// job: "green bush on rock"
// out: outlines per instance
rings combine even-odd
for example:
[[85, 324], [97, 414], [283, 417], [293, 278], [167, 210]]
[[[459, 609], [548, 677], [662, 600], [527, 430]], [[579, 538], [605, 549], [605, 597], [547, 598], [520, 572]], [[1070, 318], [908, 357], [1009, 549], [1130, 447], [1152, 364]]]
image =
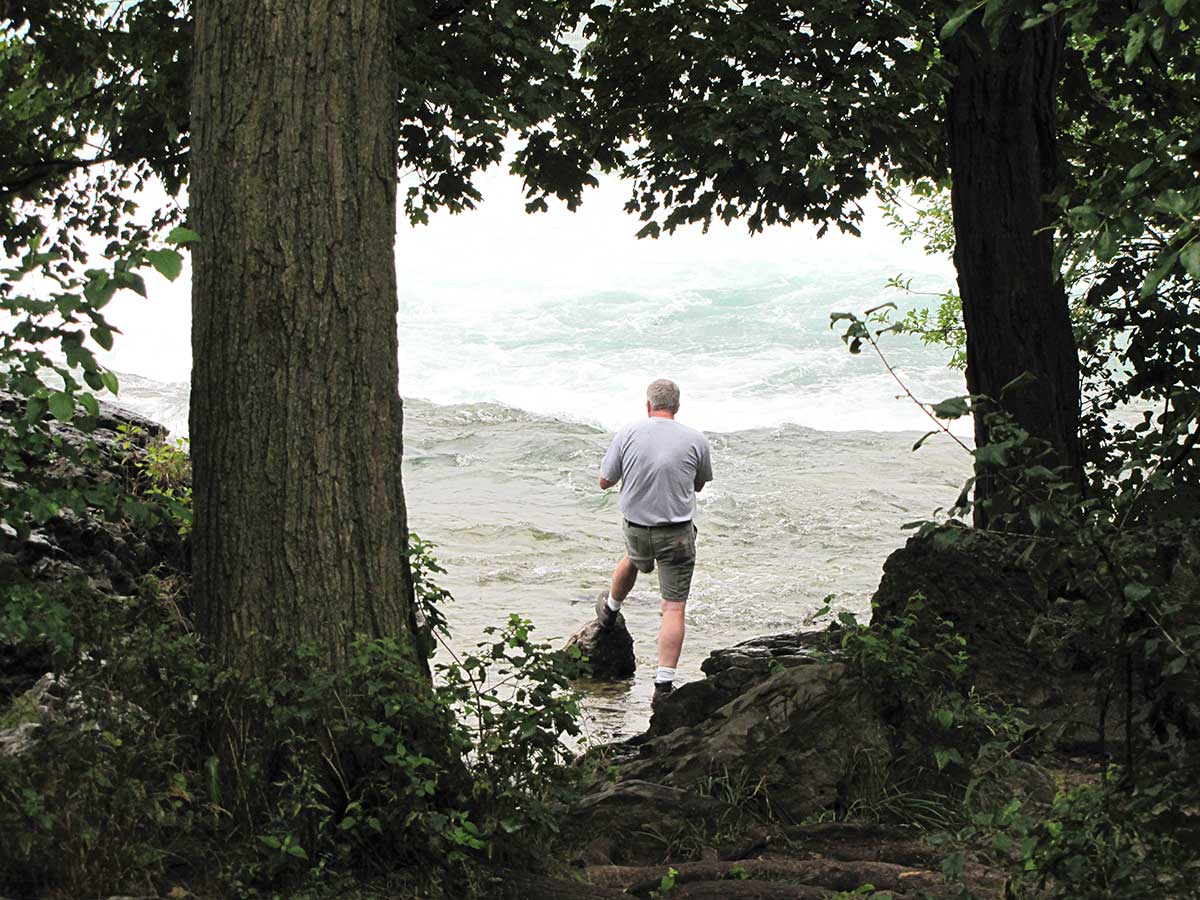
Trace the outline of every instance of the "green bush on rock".
[[[554, 808], [571, 784], [563, 733], [576, 733], [577, 702], [565, 687], [578, 661], [531, 640], [531, 624], [515, 616], [474, 654], [440, 665], [436, 681], [414, 668], [390, 639], [359, 640], [336, 669], [323, 668], [308, 651], [280, 661], [270, 679], [249, 679], [215, 665], [180, 613], [168, 578], [150, 578], [141, 597], [116, 597], [78, 585], [65, 610], [32, 588], [6, 592], [0, 616], [4, 641], [50, 641], [56, 649], [55, 671], [35, 704], [21, 707], [22, 718], [35, 722], [24, 749], [0, 754], [0, 832], [15, 837], [0, 843], [0, 893], [22, 895], [165, 891], [168, 884], [221, 874], [217, 892], [241, 895], [334, 883], [344, 875], [443, 888], [452, 896], [468, 896], [482, 860], [528, 861], [554, 829]], [[424, 579], [435, 566], [428, 545], [416, 540], [414, 564], [425, 598], [449, 596]]]

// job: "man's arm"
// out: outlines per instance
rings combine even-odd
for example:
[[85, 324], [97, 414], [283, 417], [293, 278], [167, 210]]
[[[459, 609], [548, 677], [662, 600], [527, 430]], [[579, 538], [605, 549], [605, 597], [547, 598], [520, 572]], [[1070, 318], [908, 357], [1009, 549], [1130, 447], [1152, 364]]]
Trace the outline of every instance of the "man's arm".
[[607, 489], [617, 484], [623, 475], [623, 466], [621, 456], [621, 446], [623, 442], [623, 432], [618, 432], [614, 438], [601, 462], [599, 477], [599, 485], [601, 489]]
[[702, 434], [694, 483], [694, 489], [696, 493], [700, 493], [705, 484], [713, 479], [711, 456], [711, 448], [706, 438]]

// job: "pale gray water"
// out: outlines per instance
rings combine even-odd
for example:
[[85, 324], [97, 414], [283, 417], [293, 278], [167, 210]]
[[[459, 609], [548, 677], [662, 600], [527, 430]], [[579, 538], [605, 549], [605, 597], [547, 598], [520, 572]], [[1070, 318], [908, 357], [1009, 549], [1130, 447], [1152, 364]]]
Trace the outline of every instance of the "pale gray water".
[[[885, 557], [907, 538], [900, 526], [952, 503], [969, 472], [971, 458], [948, 440], [931, 440], [913, 454], [914, 433], [824, 432], [792, 426], [710, 435], [716, 477], [699, 498], [700, 548], [679, 680], [702, 678], [699, 666], [710, 651], [757, 635], [797, 629], [832, 595], [834, 607], [865, 615]], [[616, 492], [599, 490], [595, 474], [611, 433], [490, 404], [445, 407], [413, 400], [406, 403], [405, 485], [413, 530], [438, 545], [437, 557], [448, 571], [441, 581], [457, 598], [447, 611], [458, 647], [472, 646], [487, 625], [501, 624], [511, 611], [533, 620], [539, 637], [558, 643], [592, 617], [591, 600], [605, 585], [622, 550]], [[641, 576], [624, 611], [635, 642], [640, 673], [631, 687], [590, 696], [588, 705], [597, 738], [640, 731], [648, 717], [658, 615], [657, 576]]]
[[[915, 432], [824, 432], [793, 425], [730, 432], [710, 432], [715, 479], [698, 498], [699, 552], [679, 681], [701, 678], [700, 665], [709, 652], [758, 635], [800, 628], [831, 594], [834, 607], [865, 616], [885, 558], [908, 537], [900, 526], [952, 503], [970, 471], [970, 458], [948, 439], [931, 439], [914, 454]], [[591, 425], [568, 422], [495, 404], [445, 405], [406, 400], [404, 478], [411, 528], [438, 547], [436, 555], [448, 572], [439, 580], [456, 597], [446, 610], [457, 650], [471, 649], [489, 625], [502, 625], [512, 611], [535, 622], [535, 637], [557, 644], [592, 617], [591, 605], [623, 551], [616, 490], [600, 491], [596, 471], [612, 433]], [[634, 639], [640, 673], [632, 684], [589, 691], [587, 705], [594, 739], [640, 731], [648, 719], [659, 605], [655, 575], [641, 577], [624, 611]], [[187, 385], [157, 383], [129, 375], [122, 377], [121, 403], [181, 432], [186, 428]]]

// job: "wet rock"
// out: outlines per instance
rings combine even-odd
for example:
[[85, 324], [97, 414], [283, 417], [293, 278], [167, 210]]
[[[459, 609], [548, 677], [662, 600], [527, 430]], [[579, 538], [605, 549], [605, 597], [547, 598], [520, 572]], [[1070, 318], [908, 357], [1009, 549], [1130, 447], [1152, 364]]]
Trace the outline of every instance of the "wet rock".
[[754, 638], [731, 647], [713, 651], [700, 667], [707, 677], [703, 680], [682, 685], [655, 711], [650, 724], [650, 733], [661, 736], [681, 727], [697, 725], [715, 711], [773, 674], [786, 668], [813, 663], [830, 644], [828, 632], [794, 632]]
[[1037, 618], [1049, 611], [1052, 599], [1046, 584], [1032, 572], [1016, 564], [1017, 555], [1000, 541], [969, 531], [952, 542], [938, 535], [911, 538], [885, 560], [881, 582], [874, 596], [872, 624], [878, 624], [903, 615], [913, 594], [922, 594], [924, 613], [920, 622], [932, 624], [938, 619], [948, 620], [967, 641], [972, 673], [978, 688], [1014, 703], [1026, 703], [1031, 685], [1045, 678], [1045, 658], [1027, 641]]
[[569, 637], [565, 647], [577, 647], [589, 661], [591, 677], [600, 680], [616, 681], [632, 677], [636, 670], [636, 661], [633, 649], [633, 640], [627, 628], [623, 614], [618, 613], [615, 623], [608, 629], [601, 628], [598, 621], [594, 620], [581, 628]]
[[652, 863], [664, 858], [674, 840], [682, 835], [716, 828], [739, 812], [723, 800], [675, 787], [631, 778], [605, 786], [583, 798], [573, 808], [564, 825], [564, 830], [581, 845], [586, 845], [585, 860], [590, 863]]
[[780, 670], [692, 726], [684, 726], [641, 744], [639, 758], [618, 765], [617, 779], [645, 781], [693, 792], [714, 792], [714, 785], [724, 795], [752, 794], [768, 798], [771, 808], [782, 817], [799, 820], [837, 805], [854, 786], [854, 773], [872, 768], [862, 763], [870, 755], [875, 769], [883, 769], [891, 756], [888, 733], [861, 682], [849, 676], [846, 666], [836, 662], [798, 665]]
[[978, 692], [1025, 710], [1028, 721], [1043, 728], [1044, 736], [1062, 750], [1097, 746], [1120, 740], [1119, 717], [1102, 715], [1100, 694], [1095, 687], [1093, 672], [1098, 662], [1083, 645], [1064, 653], [1038, 623], [1048, 615], [1064, 615], [1061, 606], [1078, 601], [1061, 600], [1041, 576], [1017, 563], [1018, 553], [998, 537], [986, 532], [966, 531], [951, 542], [942, 536], [913, 537], [885, 561], [880, 585], [874, 596], [872, 625], [880, 625], [902, 616], [914, 594], [922, 597], [914, 638], [927, 646], [935, 642], [934, 628], [944, 619], [966, 640], [970, 680]]
[[53, 714], [53, 708], [61, 702], [52, 692], [57, 686], [57, 681], [52, 674], [46, 673], [27, 691], [15, 700], [5, 714], [8, 725], [0, 730], [0, 757], [21, 755], [29, 751], [35, 742], [36, 733], [46, 719]]
[[[190, 571], [190, 545], [170, 524], [142, 525], [127, 521], [108, 521], [99, 509], [81, 515], [65, 508], [24, 537], [8, 524], [0, 525], [0, 585], [23, 585], [30, 591], [72, 607], [94, 593], [125, 596], [137, 593], [142, 578], [159, 567], [185, 575]], [[85, 454], [83, 464], [64, 469], [61, 460], [50, 462], [31, 460], [24, 476], [34, 485], [95, 484], [128, 477], [132, 459], [143, 453], [149, 442], [165, 436], [165, 429], [149, 420], [101, 402], [101, 413], [90, 433], [76, 427], [85, 423], [49, 423], [53, 433], [71, 446], [83, 448], [95, 443], [100, 452]], [[0, 640], [0, 705], [27, 690], [52, 664], [51, 641], [26, 638], [10, 641]], [[0, 408], [20, 409], [23, 400], [0, 391]], [[125, 438], [117, 431], [124, 424], [142, 432]], [[180, 598], [180, 611], [186, 615], [186, 594]]]

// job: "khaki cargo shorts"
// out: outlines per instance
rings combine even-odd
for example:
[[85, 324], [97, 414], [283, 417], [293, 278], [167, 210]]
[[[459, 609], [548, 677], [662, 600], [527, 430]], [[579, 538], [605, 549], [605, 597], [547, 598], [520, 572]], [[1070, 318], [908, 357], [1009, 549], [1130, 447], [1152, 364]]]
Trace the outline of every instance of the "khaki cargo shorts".
[[665, 600], [681, 602], [688, 600], [695, 562], [697, 529], [691, 521], [677, 525], [647, 527], [633, 524], [626, 520], [622, 526], [628, 556], [640, 572], [646, 574], [654, 570], [657, 563], [661, 597]]

